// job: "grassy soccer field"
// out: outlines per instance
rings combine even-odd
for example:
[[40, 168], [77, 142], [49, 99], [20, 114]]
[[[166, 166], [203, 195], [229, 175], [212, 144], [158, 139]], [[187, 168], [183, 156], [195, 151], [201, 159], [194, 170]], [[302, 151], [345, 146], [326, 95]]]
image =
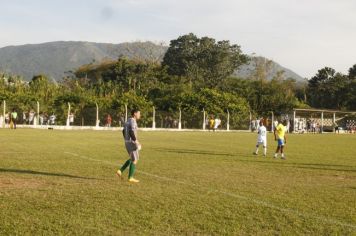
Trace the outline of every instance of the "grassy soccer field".
[[163, 235], [217, 235], [258, 234], [262, 235], [277, 234], [289, 235], [302, 234], [329, 234], [356, 235], [356, 135], [290, 135], [286, 149], [287, 161], [271, 159], [275, 146], [270, 133], [268, 158], [252, 156], [257, 135], [248, 133], [154, 132], [140, 132], [140, 138], [143, 148], [136, 176], [141, 182], [135, 185], [115, 177], [115, 170], [128, 158], [123, 145], [121, 132], [29, 130], [0, 130], [1, 145], [0, 154], [0, 235], [30, 234], [35, 235], [70, 235], [74, 234], [89, 235], [144, 235], [148, 234]]

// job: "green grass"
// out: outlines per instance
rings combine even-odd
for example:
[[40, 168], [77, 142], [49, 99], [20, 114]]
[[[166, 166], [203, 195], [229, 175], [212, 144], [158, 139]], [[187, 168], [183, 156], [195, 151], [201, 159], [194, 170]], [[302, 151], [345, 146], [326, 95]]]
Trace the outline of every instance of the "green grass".
[[123, 143], [121, 132], [26, 130], [0, 130], [1, 145], [0, 152], [0, 235], [30, 234], [35, 235], [148, 235], [247, 235], [298, 235], [302, 234], [317, 235], [356, 235], [356, 135], [290, 135], [286, 149], [287, 161], [271, 159], [276, 144], [269, 135], [268, 158], [252, 156], [257, 135], [248, 133], [154, 132], [140, 132], [140, 138], [143, 148], [136, 176], [141, 182], [135, 185], [119, 179], [114, 175], [116, 170], [127, 158]]

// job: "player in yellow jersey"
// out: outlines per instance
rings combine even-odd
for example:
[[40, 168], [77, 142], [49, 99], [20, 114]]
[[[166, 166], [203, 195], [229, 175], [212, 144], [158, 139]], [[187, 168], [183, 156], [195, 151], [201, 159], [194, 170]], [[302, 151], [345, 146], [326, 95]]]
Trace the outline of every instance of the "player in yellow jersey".
[[213, 116], [211, 116], [209, 120], [209, 125], [208, 123], [209, 127], [209, 131], [214, 130], [214, 127], [215, 121]]
[[275, 159], [276, 157], [277, 159], [279, 151], [281, 154], [281, 158], [284, 159], [285, 159], [284, 151], [284, 147], [287, 142], [286, 135], [286, 126], [287, 122], [285, 119], [282, 124], [281, 121], [277, 126], [274, 131], [275, 141], [277, 141], [278, 145], [274, 157]]

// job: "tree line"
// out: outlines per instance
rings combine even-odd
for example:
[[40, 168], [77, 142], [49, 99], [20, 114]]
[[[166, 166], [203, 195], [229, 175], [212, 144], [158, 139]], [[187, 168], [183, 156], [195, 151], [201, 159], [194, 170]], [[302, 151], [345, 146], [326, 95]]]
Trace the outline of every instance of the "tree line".
[[[11, 106], [22, 111], [33, 109], [35, 102], [40, 101], [42, 111], [56, 114], [60, 123], [65, 123], [67, 108], [67, 103], [71, 104], [78, 125], [88, 125], [88, 121], [96, 115], [93, 111], [97, 103], [100, 108], [102, 119], [104, 115], [111, 114], [115, 120], [122, 119], [126, 104], [129, 110], [134, 107], [139, 107], [144, 113], [143, 125], [149, 126], [152, 121], [151, 113], [153, 106], [164, 113], [177, 115], [180, 109], [193, 128], [201, 123], [201, 116], [203, 109], [209, 114], [225, 116], [229, 111], [232, 128], [243, 128], [250, 115], [268, 116], [272, 111], [276, 113], [289, 113], [294, 107], [303, 108], [307, 107], [341, 109], [356, 109], [356, 65], [350, 68], [349, 74], [345, 75], [327, 67], [318, 71], [316, 75], [303, 84], [292, 79], [284, 79], [282, 71], [278, 72], [272, 80], [267, 80], [271, 62], [248, 56], [242, 52], [239, 45], [232, 44], [228, 41], [217, 41], [213, 38], [205, 37], [200, 38], [193, 34], [187, 34], [171, 41], [162, 62], [144, 60], [139, 58], [131, 59], [120, 57], [115, 61], [106, 61], [96, 64], [85, 64], [58, 82], [52, 81], [45, 75], [35, 75], [29, 83], [24, 82], [20, 77], [0, 73], [0, 99], [8, 101]], [[234, 71], [247, 62], [254, 63], [255, 70], [251, 77], [242, 79], [234, 76]]]

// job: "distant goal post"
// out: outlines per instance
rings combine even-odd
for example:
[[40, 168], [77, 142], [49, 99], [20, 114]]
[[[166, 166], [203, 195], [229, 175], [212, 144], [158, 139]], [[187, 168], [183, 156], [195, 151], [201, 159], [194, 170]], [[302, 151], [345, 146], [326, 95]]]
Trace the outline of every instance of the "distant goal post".
[[343, 129], [349, 128], [347, 127], [351, 125], [356, 125], [356, 111], [347, 111], [324, 109], [315, 109], [309, 108], [307, 109], [293, 109], [292, 120], [292, 132], [297, 133], [306, 132], [310, 132], [310, 130], [314, 128], [311, 126], [315, 126], [318, 128], [318, 132], [322, 133], [325, 132], [331, 132], [335, 131], [335, 127], [339, 127]]

